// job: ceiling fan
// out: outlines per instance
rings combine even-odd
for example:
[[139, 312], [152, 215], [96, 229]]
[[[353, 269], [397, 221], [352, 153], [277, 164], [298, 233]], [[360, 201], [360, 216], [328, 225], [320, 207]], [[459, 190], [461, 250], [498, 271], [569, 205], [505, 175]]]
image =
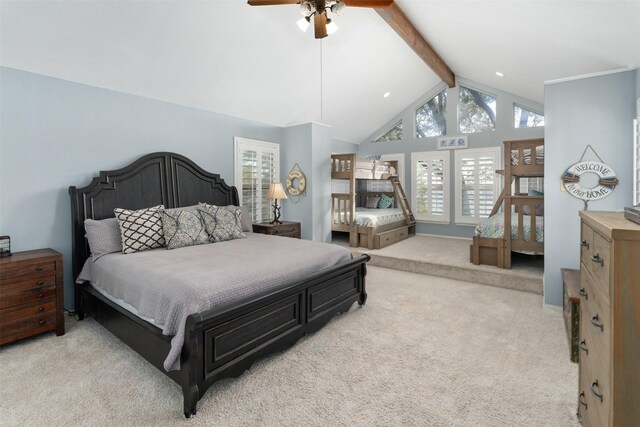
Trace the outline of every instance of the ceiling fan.
[[297, 23], [304, 32], [309, 25], [312, 17], [314, 21], [315, 39], [321, 39], [326, 37], [338, 28], [327, 15], [329, 11], [338, 14], [345, 6], [352, 7], [387, 8], [392, 5], [393, 0], [248, 0], [248, 4], [252, 6], [264, 6], [294, 4], [299, 4], [303, 18]]

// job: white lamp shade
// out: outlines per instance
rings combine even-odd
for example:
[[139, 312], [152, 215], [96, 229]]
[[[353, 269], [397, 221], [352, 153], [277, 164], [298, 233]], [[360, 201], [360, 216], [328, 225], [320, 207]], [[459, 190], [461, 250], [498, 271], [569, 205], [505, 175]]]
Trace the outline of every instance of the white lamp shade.
[[286, 199], [288, 198], [284, 190], [281, 182], [272, 182], [270, 185], [268, 192], [266, 197], [269, 199]]
[[327, 34], [329, 34], [329, 35], [334, 33], [338, 30], [338, 26], [337, 25], [333, 20], [329, 19], [327, 23], [326, 30], [327, 28]]
[[296, 22], [301, 31], [306, 32], [309, 26], [310, 26], [310, 22], [305, 18], [301, 18]]

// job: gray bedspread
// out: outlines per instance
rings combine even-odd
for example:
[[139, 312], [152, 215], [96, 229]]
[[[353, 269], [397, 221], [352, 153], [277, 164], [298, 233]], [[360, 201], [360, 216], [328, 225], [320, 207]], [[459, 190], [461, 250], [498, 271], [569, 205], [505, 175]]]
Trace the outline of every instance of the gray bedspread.
[[164, 334], [172, 336], [171, 349], [163, 364], [166, 370], [179, 370], [179, 359], [183, 344], [186, 319], [188, 315], [213, 309], [221, 310], [249, 297], [263, 295], [309, 276], [321, 270], [352, 259], [348, 249], [334, 245], [289, 238], [247, 233], [247, 238], [170, 250], [158, 249], [126, 255], [119, 253], [105, 255], [95, 262], [88, 259], [77, 281], [88, 280], [97, 288], [114, 298], [132, 306], [140, 317], [150, 319], [161, 328]]

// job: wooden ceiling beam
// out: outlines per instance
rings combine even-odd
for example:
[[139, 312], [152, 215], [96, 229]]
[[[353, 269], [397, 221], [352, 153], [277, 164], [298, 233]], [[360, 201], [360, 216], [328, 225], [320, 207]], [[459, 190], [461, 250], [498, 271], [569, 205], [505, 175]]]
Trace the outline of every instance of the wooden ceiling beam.
[[406, 15], [394, 0], [390, 7], [386, 8], [375, 8], [377, 12], [388, 24], [418, 55], [449, 87], [455, 87], [455, 76], [453, 72], [446, 63], [414, 26]]

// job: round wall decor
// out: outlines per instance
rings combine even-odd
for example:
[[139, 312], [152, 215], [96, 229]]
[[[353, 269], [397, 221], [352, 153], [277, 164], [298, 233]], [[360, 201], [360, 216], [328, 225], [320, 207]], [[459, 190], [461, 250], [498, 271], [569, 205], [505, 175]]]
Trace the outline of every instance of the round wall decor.
[[[586, 202], [601, 199], [611, 194], [619, 182], [612, 168], [604, 163], [597, 161], [579, 161], [568, 168], [562, 176], [562, 181], [565, 189], [573, 196]], [[592, 188], [585, 188], [580, 183], [580, 177], [586, 173], [595, 173], [599, 178], [598, 185]]]
[[304, 174], [298, 165], [296, 163], [289, 173], [286, 178], [286, 188], [288, 193], [293, 196], [300, 196], [306, 194], [306, 178]]

